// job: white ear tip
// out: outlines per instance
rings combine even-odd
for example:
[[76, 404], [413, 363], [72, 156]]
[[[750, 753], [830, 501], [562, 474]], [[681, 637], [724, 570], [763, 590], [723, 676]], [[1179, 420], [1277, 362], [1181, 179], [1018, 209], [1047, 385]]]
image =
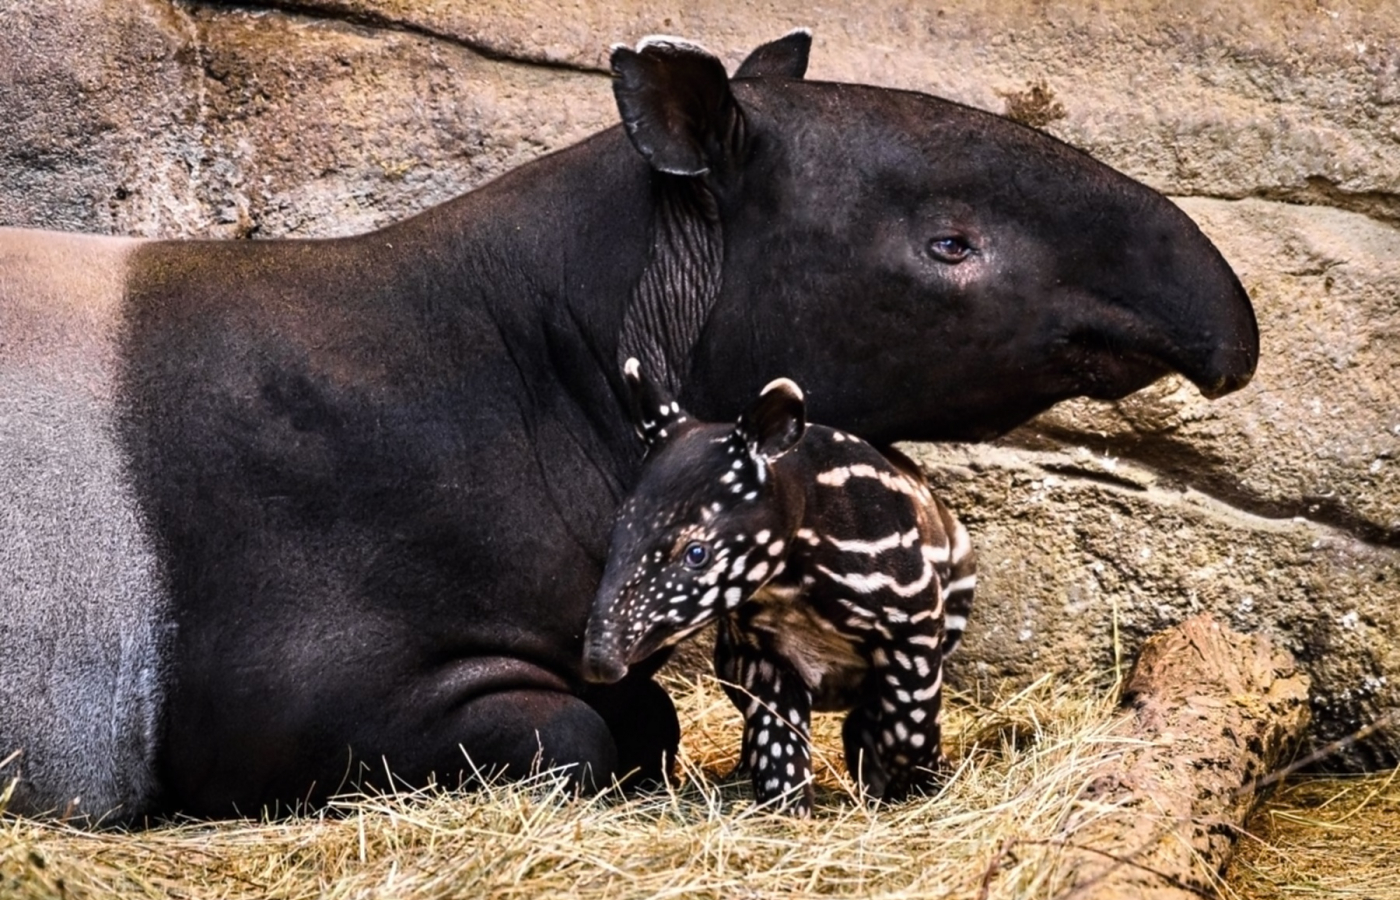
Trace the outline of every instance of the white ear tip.
[[800, 34], [810, 38], [813, 34], [811, 27], [798, 27], [787, 33], [784, 37], [790, 37], [794, 35]]
[[797, 400], [804, 400], [804, 395], [800, 387], [790, 379], [782, 377], [769, 382], [760, 392], [760, 397], [774, 391], [782, 392], [788, 394]]
[[639, 54], [649, 47], [655, 46], [670, 47], [680, 50], [694, 52], [709, 56], [714, 55], [703, 45], [685, 38], [663, 34], [656, 34], [643, 37], [636, 45], [635, 50]]
[[640, 378], [640, 364], [638, 359], [634, 357], [629, 357], [624, 364], [624, 373], [628, 378]]

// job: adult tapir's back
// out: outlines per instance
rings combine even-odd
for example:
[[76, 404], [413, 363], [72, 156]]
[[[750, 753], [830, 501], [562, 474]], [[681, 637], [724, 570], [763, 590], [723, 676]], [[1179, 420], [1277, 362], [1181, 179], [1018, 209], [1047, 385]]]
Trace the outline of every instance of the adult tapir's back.
[[1258, 354], [1253, 312], [1233, 273], [1189, 219], [1165, 199], [1047, 137], [1004, 120], [918, 94], [802, 81], [809, 38], [797, 33], [756, 50], [731, 81], [716, 58], [686, 43], [660, 39], [613, 51], [614, 87], [623, 124], [387, 230], [335, 241], [136, 243], [6, 231], [0, 256], [3, 483], [3, 639], [26, 649], [0, 654], [0, 683], [13, 699], [0, 714], [0, 758], [22, 748], [24, 811], [63, 806], [80, 794], [87, 811], [171, 809], [213, 815], [326, 796], [387, 765], [407, 782], [450, 781], [472, 767], [520, 774], [538, 759], [557, 761], [586, 783], [635, 768], [657, 777], [677, 738], [674, 711], [643, 663], [618, 685], [585, 688], [578, 669], [584, 626], [605, 556], [608, 521], [641, 463], [623, 414], [620, 360], [637, 355], [696, 413], [718, 421], [774, 375], [793, 373], [809, 391], [814, 417], [876, 440], [991, 435], [1070, 395], [1119, 396], [1175, 369], [1215, 395], [1247, 381]]

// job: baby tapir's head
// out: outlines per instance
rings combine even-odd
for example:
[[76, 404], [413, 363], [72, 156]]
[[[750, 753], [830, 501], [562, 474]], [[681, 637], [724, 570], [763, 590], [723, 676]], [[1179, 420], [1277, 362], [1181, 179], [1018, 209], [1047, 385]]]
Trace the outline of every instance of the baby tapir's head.
[[629, 359], [624, 369], [634, 423], [648, 450], [638, 483], [617, 514], [602, 583], [594, 601], [585, 637], [584, 674], [589, 680], [608, 683], [620, 680], [634, 663], [685, 638], [718, 615], [737, 606], [783, 570], [802, 512], [802, 490], [777, 476], [772, 463], [799, 443], [806, 429], [803, 394], [793, 382], [781, 378], [769, 384], [733, 425], [696, 422], [641, 371], [636, 359]]

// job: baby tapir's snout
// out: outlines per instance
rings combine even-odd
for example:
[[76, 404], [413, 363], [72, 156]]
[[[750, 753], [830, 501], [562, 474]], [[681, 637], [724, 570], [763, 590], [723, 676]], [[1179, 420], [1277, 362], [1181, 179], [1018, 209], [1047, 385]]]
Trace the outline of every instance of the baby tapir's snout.
[[632, 661], [629, 657], [629, 640], [624, 637], [624, 624], [613, 613], [614, 603], [600, 591], [585, 632], [582, 675], [588, 682], [610, 684], [619, 681], [627, 674]]
[[639, 561], [637, 548], [631, 547], [621, 548], [629, 531], [625, 510], [615, 528], [613, 553], [594, 601], [584, 637], [582, 675], [588, 682], [611, 684], [626, 676], [630, 666], [654, 652], [667, 635], [662, 611], [657, 610], [657, 598], [644, 589], [645, 565]]
[[588, 682], [608, 684], [619, 682], [627, 673], [629, 668], [618, 648], [618, 642], [610, 637], [596, 638], [590, 634], [585, 637], [583, 676]]

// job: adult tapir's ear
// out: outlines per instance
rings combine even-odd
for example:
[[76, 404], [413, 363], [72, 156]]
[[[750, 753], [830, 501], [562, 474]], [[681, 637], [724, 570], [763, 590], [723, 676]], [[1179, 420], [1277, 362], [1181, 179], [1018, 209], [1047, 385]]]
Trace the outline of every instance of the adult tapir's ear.
[[614, 46], [611, 56], [614, 91], [621, 117], [632, 143], [657, 171], [693, 177], [707, 173], [726, 151], [740, 113], [730, 91], [728, 77], [720, 60], [704, 48], [677, 38], [652, 37], [644, 39], [635, 51], [624, 46]]
[[662, 442], [675, 433], [674, 426], [685, 420], [687, 415], [659, 384], [642, 371], [639, 360], [633, 357], [625, 362], [623, 372], [628, 392], [629, 414], [638, 433], [649, 448]]
[[788, 378], [779, 378], [765, 386], [758, 398], [739, 418], [736, 430], [749, 446], [751, 452], [768, 459], [775, 459], [792, 449], [803, 437], [806, 426], [804, 397], [800, 388]]
[[734, 78], [777, 77], [800, 79], [804, 77], [808, 64], [812, 39], [810, 30], [803, 28], [794, 31], [774, 41], [759, 46], [748, 56], [735, 73]]

